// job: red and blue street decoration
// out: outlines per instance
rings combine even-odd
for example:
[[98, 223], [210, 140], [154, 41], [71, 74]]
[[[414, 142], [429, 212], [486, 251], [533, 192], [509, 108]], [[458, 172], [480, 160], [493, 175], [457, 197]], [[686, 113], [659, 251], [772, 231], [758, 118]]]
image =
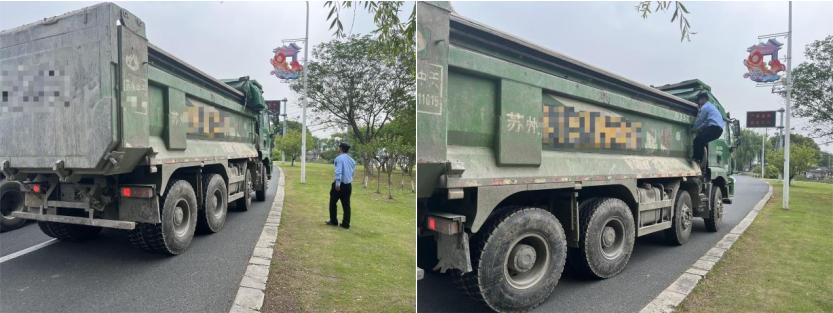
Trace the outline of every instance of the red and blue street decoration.
[[298, 58], [297, 56], [301, 48], [294, 43], [287, 45], [273, 49], [274, 57], [269, 60], [274, 69], [271, 74], [281, 79], [291, 80], [298, 79], [303, 71], [303, 66], [298, 62]]
[[[782, 77], [777, 73], [786, 70], [786, 66], [778, 60], [778, 52], [783, 44], [774, 39], [770, 39], [766, 42], [757, 44], [748, 48], [749, 56], [743, 62], [749, 71], [742, 76], [745, 78], [750, 78], [752, 81], [765, 83], [774, 82]], [[764, 56], [770, 56], [770, 60], [767, 65]]]

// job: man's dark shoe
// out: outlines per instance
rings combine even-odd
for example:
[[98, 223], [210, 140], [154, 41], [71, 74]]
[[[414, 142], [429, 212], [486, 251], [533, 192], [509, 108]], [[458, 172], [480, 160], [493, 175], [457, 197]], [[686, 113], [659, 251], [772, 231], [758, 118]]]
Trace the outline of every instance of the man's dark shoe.
[[346, 225], [342, 223], [343, 224], [338, 225], [341, 227], [345, 229], [349, 229], [351, 227], [348, 225]]
[[339, 224], [335, 222], [330, 221], [326, 221], [325, 224], [327, 225], [334, 226], [338, 226]]

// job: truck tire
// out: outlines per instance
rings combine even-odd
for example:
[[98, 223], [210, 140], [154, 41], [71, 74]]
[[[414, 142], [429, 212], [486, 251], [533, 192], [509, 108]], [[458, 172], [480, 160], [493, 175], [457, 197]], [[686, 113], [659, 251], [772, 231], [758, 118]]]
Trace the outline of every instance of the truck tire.
[[23, 227], [27, 222], [27, 220], [10, 216], [11, 213], [23, 205], [23, 200], [22, 195], [19, 191], [19, 184], [10, 182], [5, 183], [0, 179], [0, 232], [6, 232]]
[[579, 208], [581, 237], [579, 243], [579, 248], [570, 248], [568, 264], [577, 274], [597, 279], [602, 279], [612, 277], [624, 270], [632, 253], [635, 239], [635, 229], [633, 216], [627, 204], [622, 200], [615, 198], [595, 198], [582, 203]]
[[23, 227], [27, 222], [27, 220], [15, 217], [4, 215], [0, 216], [0, 233], [9, 231], [17, 229]]
[[38, 225], [42, 232], [48, 236], [65, 241], [73, 241], [75, 242], [88, 240], [97, 236], [102, 229], [101, 227], [82, 225], [58, 223], [56, 222], [49, 222], [39, 221]]
[[714, 186], [710, 200], [713, 204], [713, 208], [709, 210], [708, 217], [705, 217], [704, 220], [707, 231], [712, 232], [717, 232], [720, 224], [722, 220], [723, 210], [722, 192], [720, 186]]
[[683, 245], [689, 240], [692, 228], [693, 209], [691, 195], [685, 190], [679, 190], [674, 206], [674, 215], [672, 221], [672, 228], [665, 230], [665, 236], [668, 243], [675, 245]]
[[138, 223], [135, 229], [130, 232], [129, 237], [131, 244], [148, 251], [172, 255], [178, 255], [187, 249], [193, 238], [197, 222], [197, 201], [192, 185], [184, 180], [177, 180], [171, 186], [162, 200], [161, 224]]
[[200, 233], [215, 233], [220, 231], [223, 227], [227, 216], [228, 208], [228, 193], [225, 181], [219, 174], [211, 174], [206, 177], [204, 184], [205, 188], [204, 203], [203, 207], [199, 212], [197, 222], [197, 231]]
[[239, 199], [235, 202], [235, 208], [239, 211], [247, 211], [251, 208], [252, 204], [252, 192], [254, 192], [253, 187], [253, 181], [251, 171], [247, 170], [245, 174], [245, 178], [243, 184], [243, 188], [245, 188], [243, 197]]
[[508, 211], [486, 226], [473, 238], [471, 246], [473, 272], [456, 275], [457, 284], [466, 294], [486, 303], [492, 309], [499, 312], [516, 312], [529, 310], [539, 305], [548, 299], [562, 274], [566, 258], [566, 237], [558, 219], [549, 212], [539, 208], [523, 208], [516, 210]]
[[262, 189], [255, 192], [256, 196], [255, 200], [259, 202], [261, 202], [265, 201], [266, 197], [266, 190], [268, 189], [268, 185], [269, 181], [266, 177], [266, 173], [265, 166], [261, 166], [260, 173], [260, 178], [262, 181], [261, 185]]

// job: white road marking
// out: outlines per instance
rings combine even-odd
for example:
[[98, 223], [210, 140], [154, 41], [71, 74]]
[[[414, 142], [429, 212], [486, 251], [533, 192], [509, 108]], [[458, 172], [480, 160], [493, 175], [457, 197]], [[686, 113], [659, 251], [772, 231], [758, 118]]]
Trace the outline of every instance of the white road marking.
[[13, 253], [7, 255], [0, 258], [0, 264], [5, 262], [27, 254], [48, 246], [57, 242], [57, 239], [54, 238], [47, 241]]

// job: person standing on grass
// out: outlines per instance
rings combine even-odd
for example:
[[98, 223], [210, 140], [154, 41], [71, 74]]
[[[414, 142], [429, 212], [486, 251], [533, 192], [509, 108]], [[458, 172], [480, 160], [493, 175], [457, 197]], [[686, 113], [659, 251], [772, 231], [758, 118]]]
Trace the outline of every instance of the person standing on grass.
[[336, 203], [340, 200], [342, 205], [343, 213], [342, 223], [340, 225], [342, 228], [349, 229], [351, 212], [350, 200], [352, 189], [352, 180], [355, 167], [355, 162], [348, 153], [351, 146], [345, 142], [339, 144], [340, 153], [334, 160], [335, 177], [331, 187], [330, 194], [329, 210], [330, 218], [326, 223], [327, 225], [338, 226]]

